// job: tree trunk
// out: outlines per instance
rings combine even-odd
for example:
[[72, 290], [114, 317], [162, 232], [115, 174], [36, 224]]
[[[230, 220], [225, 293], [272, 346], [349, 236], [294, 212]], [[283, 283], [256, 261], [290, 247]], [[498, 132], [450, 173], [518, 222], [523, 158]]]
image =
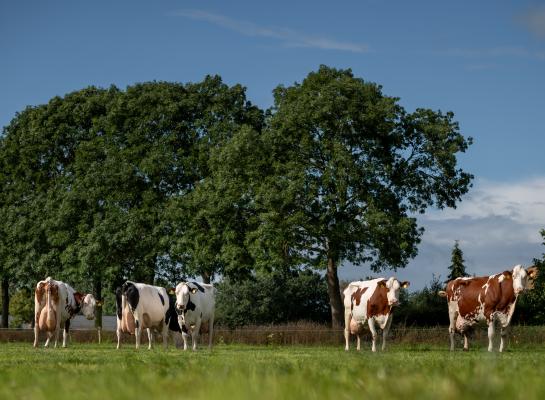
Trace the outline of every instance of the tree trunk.
[[327, 279], [328, 293], [330, 301], [332, 324], [332, 328], [342, 328], [344, 324], [344, 308], [343, 303], [341, 297], [340, 290], [339, 281], [337, 273], [337, 267], [334, 259], [330, 257], [327, 264], [327, 273], [326, 275]]
[[8, 278], [4, 276], [1, 283], [2, 295], [2, 319], [1, 324], [2, 328], [9, 328], [9, 282]]
[[210, 284], [211, 280], [211, 274], [205, 271], [201, 275], [204, 284]]
[[[102, 329], [102, 306], [97, 306], [95, 310], [95, 327], [98, 328]], [[102, 282], [100, 278], [95, 282], [95, 297], [97, 301], [102, 301]]]

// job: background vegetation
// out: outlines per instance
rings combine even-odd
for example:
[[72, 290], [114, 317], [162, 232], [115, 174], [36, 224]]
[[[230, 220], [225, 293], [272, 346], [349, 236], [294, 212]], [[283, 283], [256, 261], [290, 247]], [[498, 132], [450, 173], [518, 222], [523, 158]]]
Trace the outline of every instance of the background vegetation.
[[[343, 311], [338, 270], [343, 263], [368, 264], [374, 273], [404, 267], [416, 254], [422, 231], [413, 216], [432, 207], [454, 207], [469, 189], [473, 176], [457, 166], [457, 156], [468, 149], [472, 141], [461, 134], [453, 113], [420, 108], [410, 113], [399, 104], [399, 99], [383, 94], [380, 86], [353, 75], [351, 71], [322, 66], [299, 83], [274, 89], [274, 106], [263, 111], [247, 100], [244, 87], [224, 84], [219, 76], [208, 76], [196, 83], [146, 82], [122, 89], [89, 87], [20, 111], [4, 129], [0, 138], [0, 275], [2, 286], [2, 325], [6, 327], [9, 309], [17, 322], [28, 320], [32, 307], [32, 292], [36, 282], [50, 275], [106, 301], [106, 312], [113, 313], [112, 292], [126, 279], [169, 286], [186, 279], [218, 280], [218, 318], [225, 326], [310, 320], [341, 326]], [[408, 324], [443, 324], [444, 305], [434, 294], [443, 284], [435, 277], [424, 290], [404, 295], [398, 320]], [[524, 305], [528, 324], [544, 320], [542, 314], [531, 313], [532, 307], [543, 303], [543, 291], [528, 297]], [[455, 244], [450, 274], [464, 274], [462, 250]]]

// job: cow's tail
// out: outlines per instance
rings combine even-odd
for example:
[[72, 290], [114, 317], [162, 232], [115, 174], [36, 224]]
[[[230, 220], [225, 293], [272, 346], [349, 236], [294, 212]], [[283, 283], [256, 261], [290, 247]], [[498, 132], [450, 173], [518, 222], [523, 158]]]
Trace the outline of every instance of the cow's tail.
[[49, 331], [53, 331], [55, 329], [56, 325], [56, 314], [51, 303], [51, 295], [52, 285], [50, 281], [49, 283], [46, 292], [46, 325]]
[[447, 297], [447, 292], [443, 290], [441, 290], [436, 293], [441, 297]]

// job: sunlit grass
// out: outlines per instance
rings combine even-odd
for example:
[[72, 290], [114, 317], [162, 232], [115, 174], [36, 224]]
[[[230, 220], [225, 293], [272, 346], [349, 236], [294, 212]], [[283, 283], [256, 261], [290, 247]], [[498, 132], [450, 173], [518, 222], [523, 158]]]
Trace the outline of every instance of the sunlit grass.
[[480, 399], [493, 398], [518, 399], [545, 399], [545, 346], [520, 347], [502, 354], [489, 354], [480, 347], [466, 353], [459, 351], [450, 354], [446, 346], [392, 345], [387, 352], [374, 354], [367, 350], [346, 352], [340, 347], [218, 345], [212, 351], [184, 352], [173, 348], [163, 351], [159, 346], [151, 351], [144, 349], [136, 351], [129, 345], [116, 352], [111, 343], [99, 345], [74, 343], [67, 349], [35, 349], [28, 343], [0, 344], [0, 397], [14, 399], [51, 399], [68, 398], [101, 399], [170, 398], [213, 399], [312, 399], [333, 398], [337, 399], [368, 398], [375, 395], [379, 398], [458, 399]]

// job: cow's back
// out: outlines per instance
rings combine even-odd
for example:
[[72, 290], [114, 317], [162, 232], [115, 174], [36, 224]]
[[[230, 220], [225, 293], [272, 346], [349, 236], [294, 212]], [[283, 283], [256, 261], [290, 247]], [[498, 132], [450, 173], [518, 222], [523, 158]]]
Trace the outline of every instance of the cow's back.
[[138, 290], [139, 297], [136, 309], [142, 320], [142, 328], [148, 328], [157, 327], [162, 323], [164, 323], [168, 310], [168, 296], [166, 289], [150, 285], [135, 283], [135, 286]]
[[349, 307], [352, 317], [352, 319], [359, 323], [363, 323], [372, 315], [373, 307], [370, 308], [370, 300], [375, 296], [378, 289], [378, 282], [385, 280], [382, 278], [372, 280], [356, 282], [352, 283], [347, 289], [349, 289], [345, 295], [345, 307]]

